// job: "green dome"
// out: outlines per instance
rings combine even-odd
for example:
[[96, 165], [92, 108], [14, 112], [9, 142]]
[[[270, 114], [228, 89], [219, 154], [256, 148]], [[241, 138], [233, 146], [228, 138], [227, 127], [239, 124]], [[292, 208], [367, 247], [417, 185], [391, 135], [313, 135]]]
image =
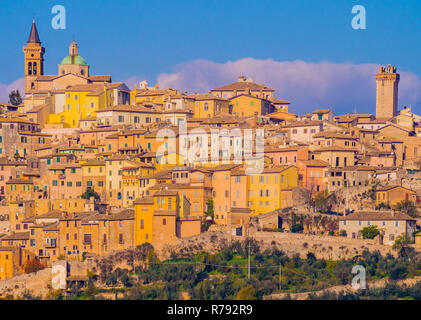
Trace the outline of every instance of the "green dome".
[[[74, 64], [79, 65], [87, 65], [86, 61], [80, 56], [76, 56], [75, 59]], [[62, 60], [61, 65], [69, 65], [73, 64], [72, 62], [72, 58], [71, 56], [67, 56]]]

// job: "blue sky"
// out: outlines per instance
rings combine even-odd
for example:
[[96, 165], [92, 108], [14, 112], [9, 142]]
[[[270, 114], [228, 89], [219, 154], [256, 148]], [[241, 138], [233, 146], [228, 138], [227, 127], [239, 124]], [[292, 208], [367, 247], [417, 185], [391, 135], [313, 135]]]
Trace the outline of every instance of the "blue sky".
[[[91, 66], [91, 74], [111, 74], [114, 81], [137, 80], [146, 79], [153, 84], [161, 77], [163, 84], [168, 83], [163, 75], [177, 74], [186, 66], [199, 59], [222, 66], [246, 58], [284, 62], [302, 61], [309, 64], [328, 62], [334, 65], [350, 63], [357, 66], [363, 64], [375, 65], [392, 63], [401, 71], [411, 73], [416, 82], [421, 78], [421, 38], [421, 1], [371, 0], [367, 1], [333, 0], [299, 0], [295, 1], [269, 0], [217, 1], [213, 0], [169, 1], [137, 0], [111, 1], [107, 0], [37, 1], [1, 0], [0, 5], [0, 33], [2, 44], [0, 52], [0, 83], [7, 85], [23, 76], [23, 58], [22, 47], [26, 42], [34, 14], [42, 43], [46, 49], [45, 62], [45, 74], [57, 74], [57, 64], [68, 54], [68, 47], [74, 37], [79, 44], [81, 54]], [[67, 15], [67, 30], [54, 30], [51, 26], [51, 8], [56, 4], [64, 5]], [[351, 29], [352, 7], [357, 4], [365, 6], [367, 13], [367, 30], [355, 30]], [[313, 105], [337, 104], [341, 110], [353, 104], [351, 93], [347, 99], [334, 100], [321, 97]], [[199, 86], [193, 77], [190, 83], [173, 81], [174, 86], [183, 84], [188, 88], [177, 88], [181, 90], [203, 89], [204, 85]], [[235, 79], [234, 74], [216, 78], [210, 73], [210, 80], [204, 84], [224, 84], [219, 82]], [[373, 93], [368, 98], [358, 102], [358, 108], [372, 108]], [[421, 110], [420, 92], [415, 96], [402, 101], [415, 104]], [[264, 73], [254, 74], [253, 69], [245, 68], [255, 80], [264, 80]], [[283, 98], [292, 100], [299, 92], [290, 95], [279, 87]], [[298, 110], [305, 111], [304, 103], [313, 104], [310, 99], [299, 103]], [[416, 86], [408, 88], [408, 92], [420, 88]], [[266, 83], [277, 89], [276, 84]]]

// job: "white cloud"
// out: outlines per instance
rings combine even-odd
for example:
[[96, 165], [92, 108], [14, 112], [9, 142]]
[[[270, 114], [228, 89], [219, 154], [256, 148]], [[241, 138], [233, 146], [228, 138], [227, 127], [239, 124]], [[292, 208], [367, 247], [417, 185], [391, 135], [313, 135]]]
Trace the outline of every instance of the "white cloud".
[[[288, 61], [282, 62], [269, 59], [261, 60], [250, 58], [246, 58], [231, 62], [220, 63], [204, 60], [197, 60], [174, 66], [174, 73], [163, 73], [158, 76], [158, 83], [161, 88], [171, 87], [184, 91], [208, 92], [212, 88], [234, 82], [240, 74], [250, 77], [256, 82], [265, 84], [275, 89], [275, 97], [291, 101], [291, 108], [297, 113], [305, 113], [319, 107], [331, 107], [336, 114], [345, 113], [351, 113], [356, 109], [359, 113], [367, 112], [374, 113], [376, 89], [375, 78], [378, 68], [377, 64], [355, 64], [349, 63], [337, 64], [328, 62], [310, 63], [302, 61]], [[413, 73], [399, 71], [401, 78], [399, 89], [399, 106], [411, 105], [421, 110], [421, 79]]]
[[24, 96], [25, 78], [21, 78], [8, 85], [0, 83], [0, 102], [7, 103], [9, 100], [9, 93], [14, 90], [18, 89], [21, 94], [22, 98]]

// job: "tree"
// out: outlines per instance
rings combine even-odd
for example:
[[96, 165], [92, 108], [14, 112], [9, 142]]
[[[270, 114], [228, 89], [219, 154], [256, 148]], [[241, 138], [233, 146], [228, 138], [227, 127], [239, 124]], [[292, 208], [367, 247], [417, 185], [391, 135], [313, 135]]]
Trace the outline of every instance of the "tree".
[[396, 239], [392, 247], [394, 250], [398, 251], [398, 253], [399, 257], [404, 258], [412, 257], [414, 253], [414, 248], [410, 246], [411, 242], [412, 242], [408, 234], [404, 233], [399, 236]]
[[383, 202], [380, 203], [380, 204], [376, 206], [375, 210], [380, 210], [391, 209], [391, 207], [387, 204]]
[[244, 287], [239, 291], [237, 295], [236, 300], [256, 300], [256, 290], [252, 287], [254, 286], [249, 285], [249, 286]]
[[415, 205], [414, 202], [413, 202], [409, 200], [403, 200], [399, 202], [393, 207], [394, 209], [394, 210], [403, 212], [412, 217], [416, 217], [418, 213]]
[[292, 233], [299, 233], [303, 231], [303, 229], [304, 229], [302, 224], [295, 224], [290, 228], [292, 229], [290, 229]]
[[373, 225], [370, 225], [370, 226], [363, 228], [361, 232], [363, 238], [366, 239], [373, 239], [379, 234], [379, 230], [378, 230], [377, 226]]
[[329, 194], [327, 190], [323, 190], [325, 191], [318, 192], [315, 197], [315, 204], [316, 210], [323, 212], [325, 212], [329, 210]]
[[344, 260], [340, 260], [335, 266], [333, 272], [336, 277], [340, 282], [340, 283], [344, 285], [347, 284], [353, 275], [351, 271], [352, 271], [352, 264], [350, 261]]
[[203, 225], [204, 230], [207, 231], [212, 223], [214, 219], [214, 201], [211, 197], [207, 202], [207, 209], [205, 213], [205, 218], [210, 217], [211, 219], [209, 222], [208, 219], [205, 219], [205, 221]]
[[83, 193], [81, 197], [84, 199], [88, 199], [88, 200], [92, 197], [94, 197], [95, 200], [99, 200], [100, 198], [100, 196], [94, 191], [95, 190], [91, 188], [87, 188], [85, 192]]
[[208, 198], [207, 205], [207, 209], [205, 213], [206, 216], [212, 217], [213, 220], [214, 216], [214, 201], [211, 197], [209, 200]]
[[18, 151], [16, 151], [15, 155], [14, 153], [14, 158], [16, 161], [20, 159], [20, 155]]
[[39, 259], [33, 258], [32, 258], [25, 263], [24, 268], [24, 272], [27, 273], [31, 273], [36, 272], [45, 268], [45, 265], [42, 264]]
[[21, 96], [19, 90], [13, 90], [9, 95], [9, 103], [15, 106], [17, 106], [23, 103], [22, 97]]

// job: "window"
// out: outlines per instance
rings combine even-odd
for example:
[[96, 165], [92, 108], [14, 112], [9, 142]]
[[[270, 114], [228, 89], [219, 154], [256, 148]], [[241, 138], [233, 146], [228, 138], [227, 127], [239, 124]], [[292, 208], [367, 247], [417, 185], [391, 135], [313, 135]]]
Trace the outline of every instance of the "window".
[[91, 234], [84, 234], [84, 244], [87, 245], [92, 245], [92, 238]]
[[143, 218], [140, 222], [140, 229], [142, 229], [143, 231], [144, 227], [144, 221]]

